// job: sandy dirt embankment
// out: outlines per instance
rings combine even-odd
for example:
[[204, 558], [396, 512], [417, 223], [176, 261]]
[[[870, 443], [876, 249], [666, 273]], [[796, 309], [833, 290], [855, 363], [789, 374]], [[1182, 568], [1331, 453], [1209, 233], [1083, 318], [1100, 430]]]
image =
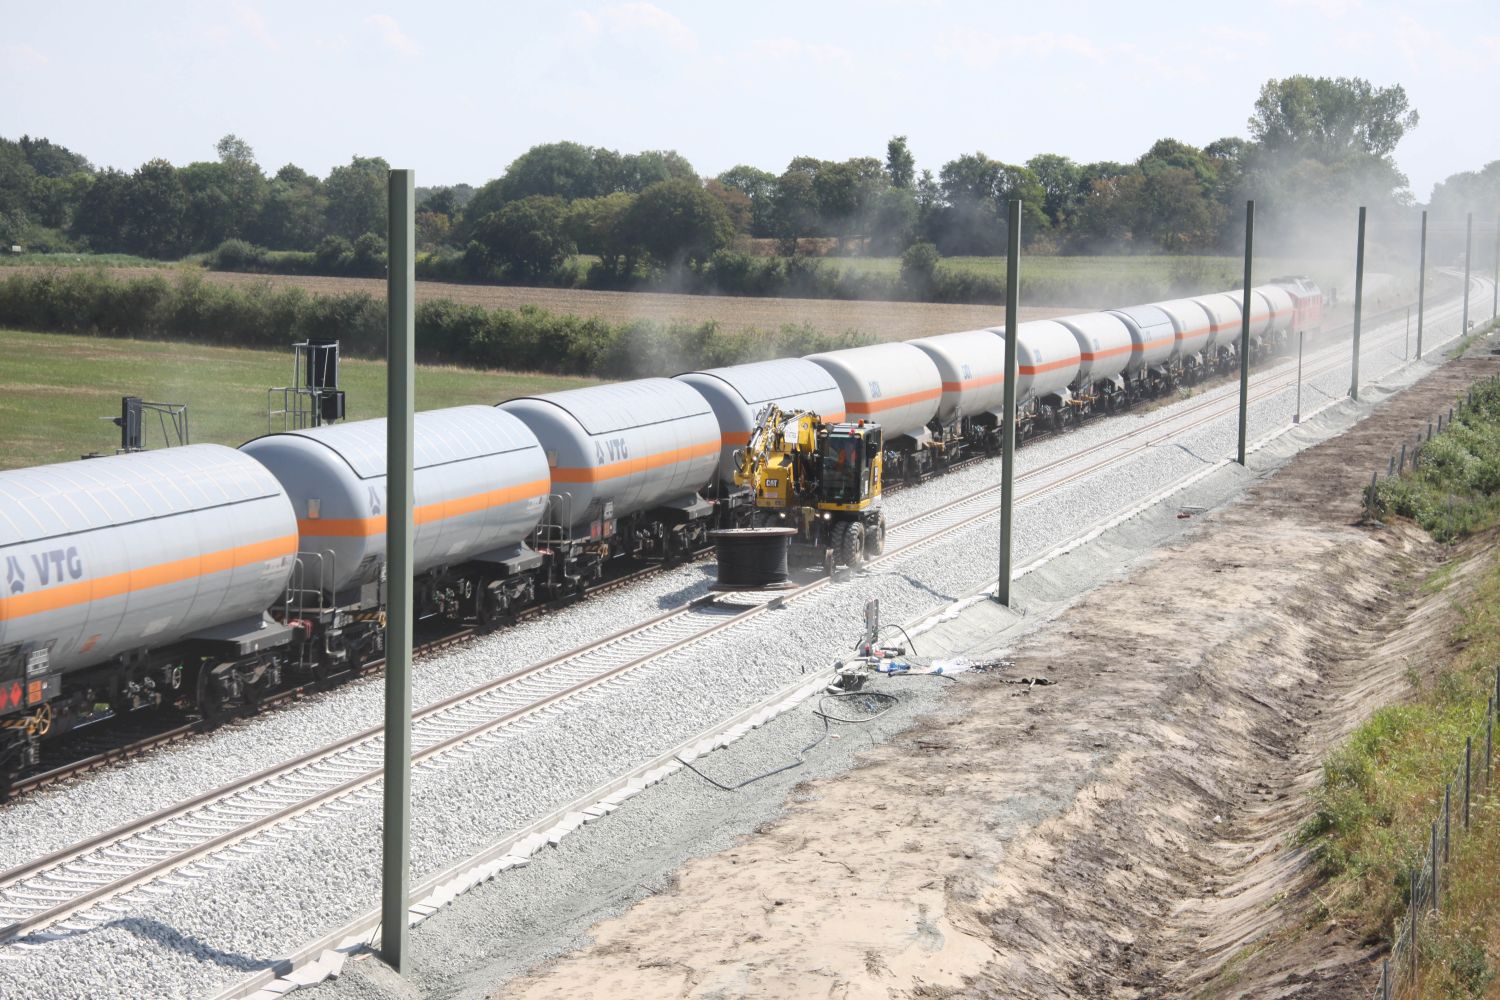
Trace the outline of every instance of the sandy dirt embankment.
[[835, 778], [807, 783], [781, 816], [733, 848], [686, 864], [668, 890], [593, 928], [593, 943], [497, 990], [509, 997], [968, 997], [1365, 996], [1372, 987], [1369, 951], [1336, 924], [1289, 941], [1273, 932], [1304, 920], [1315, 875], [1291, 840], [1325, 752], [1377, 706], [1403, 695], [1406, 672], [1441, 654], [1472, 572], [1435, 595], [1421, 596], [1413, 584], [1448, 554], [1414, 530], [1360, 524], [1359, 490], [1396, 441], [1497, 365], [1488, 359], [1453, 363], [1389, 401], [1352, 431], [1303, 453], [1244, 497], [1009, 649], [1017, 674], [1050, 676], [1054, 686], [1024, 691], [991, 675], [960, 686], [943, 714], [866, 753], [860, 767]]

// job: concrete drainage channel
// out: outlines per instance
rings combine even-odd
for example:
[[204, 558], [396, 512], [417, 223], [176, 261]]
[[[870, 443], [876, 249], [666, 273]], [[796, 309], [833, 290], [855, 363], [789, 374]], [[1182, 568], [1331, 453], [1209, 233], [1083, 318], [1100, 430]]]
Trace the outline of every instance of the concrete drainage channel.
[[[192, 941], [213, 941], [214, 947], [231, 949], [258, 965], [265, 960], [250, 958], [257, 954], [276, 954], [292, 941], [312, 938], [318, 926], [324, 927], [343, 922], [347, 917], [347, 909], [330, 919], [319, 915], [321, 911], [312, 910], [310, 901], [304, 914], [299, 920], [283, 922], [282, 929], [276, 934], [285, 942], [278, 946], [267, 947], [265, 941], [270, 940], [263, 934], [256, 934], [262, 943], [236, 938], [236, 935], [216, 933], [209, 928], [223, 928], [224, 915], [214, 918], [215, 908], [210, 903], [210, 897], [202, 895], [204, 891], [233, 897], [234, 889], [221, 887], [220, 879], [227, 874], [224, 864], [220, 862], [213, 873], [198, 872], [187, 875], [187, 879], [198, 878], [202, 889], [197, 893], [181, 893], [182, 899], [168, 906], [158, 891], [153, 891], [146, 897], [138, 897], [130, 901], [121, 900], [122, 908], [119, 912], [126, 914], [131, 922], [144, 920]], [[902, 615], [899, 603], [891, 604], [898, 609], [898, 617], [907, 617], [921, 606], [930, 606], [933, 595], [939, 596], [939, 604], [945, 604], [952, 599], [944, 596], [944, 591], [950, 594], [961, 594], [967, 591], [955, 587], [973, 588], [979, 581], [972, 579], [965, 585], [959, 584], [955, 575], [944, 568], [945, 562], [953, 560], [953, 555], [935, 551], [932, 555], [925, 557], [920, 567], [914, 566], [904, 574], [899, 570], [872, 573], [859, 588], [834, 587], [828, 596], [838, 598], [832, 602], [820, 601], [822, 622], [817, 622], [818, 628], [812, 628], [813, 623], [797, 623], [787, 619], [779, 619], [780, 623], [773, 628], [761, 630], [773, 632], [775, 641], [782, 645], [788, 645], [804, 654], [800, 658], [805, 660], [805, 650], [828, 648], [829, 640], [822, 634], [829, 631], [826, 622], [831, 621], [837, 629], [837, 623], [852, 621], [851, 609], [846, 607], [866, 589], [874, 590], [884, 587], [889, 594], [892, 585], [879, 578], [895, 581], [902, 577], [910, 579], [913, 585], [920, 581], [925, 587], [927, 595], [923, 604], [914, 605], [908, 602], [908, 611]], [[579, 816], [588, 816], [586, 807], [597, 805], [601, 798], [607, 798], [613, 781], [605, 781], [608, 773], [601, 767], [596, 769], [592, 765], [580, 778], [597, 771], [597, 776], [591, 781], [574, 780], [571, 773], [561, 775], [568, 781], [561, 782], [555, 769], [546, 780], [559, 783], [561, 789], [590, 790], [580, 797], [568, 796], [569, 802], [559, 807], [554, 799], [552, 805], [526, 814], [531, 817], [545, 812], [550, 820], [556, 820], [543, 829], [528, 819], [522, 822], [529, 823], [526, 836], [533, 837], [546, 833], [560, 833], [554, 828], [560, 825], [565, 827], [582, 821]], [[83, 922], [77, 925], [85, 930], [97, 930], [106, 932], [98, 936], [92, 934], [72, 935], [76, 943], [68, 946], [65, 939], [70, 935], [59, 936], [57, 953], [48, 954], [53, 945], [40, 941], [28, 945], [24, 951], [16, 950], [14, 958], [19, 959], [22, 954], [31, 954], [35, 959], [15, 968], [19, 971], [35, 964], [38, 959], [48, 962], [49, 967], [61, 969], [63, 965], [71, 965], [77, 970], [83, 970], [78, 963], [80, 956], [67, 957], [81, 949], [93, 959], [83, 959], [91, 963], [99, 961], [99, 955], [108, 953], [113, 949], [111, 943], [118, 933], [110, 929], [120, 921], [112, 921], [108, 924]], [[741, 706], [752, 703], [752, 699], [743, 696], [753, 687], [750, 681], [736, 679], [734, 689], [723, 693], [705, 689], [698, 695], [690, 695], [695, 698], [708, 695], [702, 706], [695, 705], [691, 714], [678, 709], [670, 709], [675, 714], [683, 714], [683, 718], [672, 721], [684, 723], [662, 732], [683, 734], [698, 730], [699, 736], [693, 739], [700, 741], [703, 733], [713, 732], [717, 734], [724, 724], [711, 728], [714, 719], [732, 716], [742, 720], [745, 710]], [[487, 866], [504, 865], [508, 854], [513, 854], [514, 836], [507, 838], [502, 853], [495, 855], [487, 850], [482, 857], [488, 856], [486, 860], [458, 865], [453, 864], [454, 859], [473, 852], [488, 841], [465, 836], [455, 842], [464, 849], [435, 854], [432, 860], [441, 861], [446, 856], [448, 864], [428, 865], [425, 872], [419, 872], [424, 890], [429, 890], [433, 886], [446, 886], [450, 889], [464, 884], [476, 868], [482, 872]], [[320, 867], [326, 870], [316, 879], [321, 882], [348, 880], [349, 885], [339, 887], [340, 899], [368, 897], [368, 888], [352, 877], [361, 874], [357, 867], [352, 870], [349, 866], [356, 853], [344, 848], [338, 850], [344, 857], [331, 857], [324, 853], [335, 843], [337, 834], [325, 838], [320, 848], [318, 837], [310, 836], [305, 825], [299, 822], [300, 829], [284, 836], [290, 846], [304, 852], [311, 850], [318, 853]], [[760, 669], [760, 691], [764, 692], [775, 681], [785, 676], [785, 669], [768, 669], [777, 665], [763, 660], [764, 653], [757, 654], [755, 647], [757, 640], [752, 637], [749, 641], [737, 640], [733, 643], [721, 642], [716, 644], [721, 657], [725, 649], [732, 649], [733, 654], [740, 663], [755, 663]], [[1088, 529], [1090, 524], [1096, 524], [1100, 515], [1096, 512], [1089, 520], [1075, 523], [1059, 521], [1054, 510], [1060, 504], [1049, 504], [1046, 515], [1040, 518], [1033, 516], [1032, 521], [1048, 530], [1039, 535], [1032, 531], [1033, 539], [1045, 539], [1054, 546], [1057, 536], [1070, 537]], [[1191, 467], [1195, 473], [1207, 472], [1196, 458], [1190, 462], [1177, 455], [1175, 466], [1167, 460], [1178, 452], [1175, 444], [1152, 455], [1138, 455], [1136, 464], [1159, 465], [1172, 473], [1167, 477], [1154, 479], [1157, 484], [1183, 478], [1173, 470]], [[685, 683], [681, 662], [653, 671], [650, 677], [636, 682], [636, 688], [654, 687], [664, 683], [667, 687], [667, 701], [673, 701], [675, 685]], [[633, 752], [626, 759], [633, 762], [642, 762], [631, 769], [634, 775], [647, 774], [664, 766], [659, 749], [662, 743], [656, 743], [657, 750], [637, 757]], [[550, 729], [562, 722], [557, 740], [575, 739], [578, 728], [576, 721], [570, 726], [556, 715], [537, 719], [533, 734]], [[628, 714], [641, 704], [638, 694], [633, 694], [628, 686], [623, 692], [610, 691], [607, 701], [618, 706], [613, 710], [617, 714]], [[337, 820], [338, 830], [345, 841], [363, 836], [363, 828], [349, 825], [354, 814], [340, 812]], [[1078, 498], [1092, 492], [1100, 492], [1100, 487], [1091, 483], [1081, 488], [1075, 483], [1068, 487], [1067, 495], [1062, 498], [1066, 505], [1076, 505]], [[505, 819], [491, 807], [483, 823], [498, 830], [519, 828], [522, 824]], [[318, 961], [321, 952], [304, 955], [306, 970], [298, 972], [298, 978], [315, 976], [314, 967], [326, 970], [331, 967]], [[485, 767], [492, 767], [489, 760], [475, 758], [474, 763], [480, 772], [464, 779], [474, 782], [496, 781], [494, 772], [487, 777], [483, 772]], [[274, 871], [274, 860], [280, 857], [280, 850], [273, 846], [261, 849], [273, 862], [269, 870], [266, 861], [257, 862], [253, 867], [260, 872]], [[482, 756], [501, 757], [512, 761], [511, 767], [515, 769], [514, 757], [508, 756], [516, 751], [503, 743]], [[1087, 440], [1096, 441], [1102, 438], [1118, 435], [1118, 431], [1105, 427], [1093, 434], [1075, 439], [1074, 449], [1078, 447], [1076, 442]], [[310, 884], [305, 889], [299, 887], [298, 895], [312, 901], [316, 893], [329, 891], [329, 887]], [[1200, 441], [1193, 446], [1205, 454], [1223, 453], [1220, 446], [1211, 440]], [[958, 545], [957, 550], [967, 552], [967, 562], [984, 562], [983, 554], [971, 546]], [[1336, 373], [1325, 380], [1325, 395], [1333, 395], [1338, 379]], [[191, 969], [186, 969], [161, 983], [173, 981], [182, 985], [193, 980], [179, 978], [184, 974], [193, 975]], [[1067, 463], [1054, 463], [1056, 472], [1063, 474], [1063, 478], [1073, 480], [1072, 469], [1064, 467]], [[980, 522], [967, 535], [972, 538], [975, 534], [986, 535], [993, 529]], [[447, 808], [459, 815], [466, 807], [462, 801], [447, 800]], [[1207, 393], [1188, 405], [1172, 408], [1183, 410], [1213, 399], [1213, 393]], [[1290, 406], [1276, 409], [1277, 422], [1287, 419], [1290, 411]], [[989, 515], [984, 509], [989, 504], [977, 503], [971, 509], [982, 518]], [[752, 707], [761, 708], [767, 704], [764, 693], [755, 696]], [[587, 747], [573, 751], [579, 754], [601, 742], [595, 737], [586, 741]], [[66, 992], [64, 982], [60, 979], [47, 988]], [[1400, 326], [1394, 330], [1397, 349], [1395, 357], [1399, 362]], [[656, 727], [657, 721], [640, 718], [640, 726]], [[175, 995], [183, 990], [184, 986], [162, 987]], [[200, 911], [199, 916], [183, 921], [183, 914]], [[1256, 425], [1256, 433], [1272, 425], [1262, 421]], [[1029, 546], [1032, 552], [1044, 550], [1045, 546], [1033, 543]], [[343, 938], [330, 942], [333, 948], [348, 942]], [[369, 813], [366, 801], [359, 802], [361, 813]], [[430, 891], [423, 898], [428, 901], [423, 905], [431, 906], [433, 897]], [[275, 984], [282, 990], [290, 987], [292, 982]], [[241, 907], [250, 901], [251, 896], [241, 896]], [[674, 694], [689, 698], [690, 692], [685, 690]], [[783, 681], [777, 692], [778, 696], [787, 688]], [[201, 976], [208, 970], [201, 966], [195, 974]], [[1132, 491], [1120, 495], [1141, 496], [1140, 492]], [[295, 878], [306, 879], [307, 875], [299, 871]], [[277, 922], [273, 917], [268, 924], [273, 930]], [[585, 725], [593, 726], [592, 716], [588, 716]], [[727, 704], [739, 701], [732, 710], [727, 709]], [[1094, 511], [1104, 511], [1104, 506], [1093, 506]], [[605, 734], [604, 745], [608, 747], [610, 736]], [[132, 909], [138, 913], [143, 913], [141, 917], [130, 915]], [[659, 702], [663, 698], [658, 693], [652, 697]], [[938, 492], [957, 492], [949, 487]], [[1075, 468], [1080, 460], [1074, 456], [1073, 461]], [[1205, 433], [1199, 432], [1196, 438], [1205, 438]], [[263, 892], [274, 893], [275, 889], [267, 888]], [[1111, 497], [1109, 507], [1118, 502]], [[603, 795], [593, 795], [602, 790], [607, 792]], [[53, 978], [50, 972], [46, 974], [46, 980]], [[1136, 420], [1143, 420], [1149, 415], [1142, 415]], [[446, 898], [441, 891], [436, 898]], [[175, 916], [172, 912], [174, 908], [180, 911]], [[194, 925], [201, 926], [201, 930], [195, 931]], [[527, 794], [523, 786], [519, 794]], [[234, 852], [222, 860], [227, 862]], [[495, 866], [490, 874], [501, 869]], [[697, 726], [687, 725], [696, 720]], [[575, 736], [568, 736], [569, 731], [575, 732]], [[934, 566], [943, 571], [935, 573]], [[196, 933], [202, 937], [190, 937]], [[698, 689], [694, 680], [694, 691]], [[91, 941], [93, 946], [85, 947]], [[435, 802], [428, 807], [439, 805]], [[143, 985], [142, 989], [152, 990]], [[511, 795], [519, 793], [507, 791]], [[1194, 443], [1190, 436], [1189, 444]], [[142, 983], [150, 981], [143, 978]]]
[[[508, 870], [526, 865], [538, 850], [559, 844], [564, 836], [618, 808], [620, 804], [682, 768], [677, 758], [689, 761], [735, 742], [751, 730], [770, 722], [825, 687], [827, 674], [789, 686], [723, 723], [565, 806], [525, 830], [423, 882], [416, 890], [410, 916], [414, 926], [462, 893]], [[379, 944], [378, 914], [373, 911], [306, 947], [269, 970], [212, 996], [217, 1000], [245, 997], [266, 1000], [338, 975], [348, 957]], [[1018, 578], [1027, 576], [1225, 469], [1232, 462], [1220, 459], [1028, 562], [1016, 572]], [[913, 636], [921, 636], [936, 625], [956, 617], [964, 607], [985, 601], [994, 592], [992, 587], [957, 601], [939, 615], [927, 614], [905, 624]], [[1263, 435], [1249, 446], [1250, 453], [1257, 453], [1295, 427], [1289, 423]], [[1302, 414], [1304, 423], [1345, 401], [1331, 398]], [[1085, 469], [1035, 491], [1038, 496], [1090, 470]], [[962, 520], [979, 520], [995, 513], [991, 510]], [[1262, 395], [1285, 390], [1285, 386], [1266, 387]], [[953, 513], [939, 519], [952, 520]]]

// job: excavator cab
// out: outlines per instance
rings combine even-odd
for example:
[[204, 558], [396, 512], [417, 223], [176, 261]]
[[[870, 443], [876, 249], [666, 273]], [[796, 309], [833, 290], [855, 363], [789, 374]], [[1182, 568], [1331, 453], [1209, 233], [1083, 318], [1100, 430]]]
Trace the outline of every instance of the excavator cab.
[[859, 511], [869, 506], [881, 494], [882, 450], [882, 436], [879, 424], [857, 423], [826, 426], [820, 443], [821, 465], [817, 502], [818, 510]]

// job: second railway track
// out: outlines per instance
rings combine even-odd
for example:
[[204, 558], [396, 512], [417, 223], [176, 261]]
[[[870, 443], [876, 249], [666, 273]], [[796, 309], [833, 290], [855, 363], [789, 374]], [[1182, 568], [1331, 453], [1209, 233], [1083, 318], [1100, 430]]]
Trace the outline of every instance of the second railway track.
[[[235, 781], [0, 874], [0, 938], [35, 934], [216, 852], [256, 836], [289, 819], [370, 788], [381, 779], [383, 732], [374, 726], [335, 743]], [[670, 653], [765, 614], [770, 609], [805, 600], [835, 582], [825, 577], [776, 595], [703, 599], [420, 709], [413, 724], [414, 762], [420, 766], [435, 764], [454, 751], [613, 681]], [[1031, 486], [1018, 499], [1029, 501], [1108, 465], [1124, 461], [1183, 432], [1215, 421], [1238, 404], [1228, 393], [1211, 393], [1190, 405], [1152, 417], [1083, 451], [1056, 459], [1018, 476], [1018, 484]], [[891, 526], [887, 552], [870, 563], [887, 563], [996, 514], [999, 489], [988, 486]], [[1287, 390], [1293, 374], [1282, 365], [1259, 374], [1254, 381], [1255, 399]], [[1337, 366], [1319, 352], [1305, 379]]]

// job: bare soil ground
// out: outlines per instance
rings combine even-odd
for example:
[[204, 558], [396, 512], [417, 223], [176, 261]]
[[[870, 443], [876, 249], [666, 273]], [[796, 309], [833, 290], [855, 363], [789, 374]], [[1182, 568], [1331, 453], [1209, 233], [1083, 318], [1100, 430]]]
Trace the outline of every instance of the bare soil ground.
[[[1483, 545], [1453, 554], [1412, 528], [1360, 524], [1359, 490], [1398, 439], [1500, 364], [1488, 357], [1452, 363], [1389, 401], [1349, 432], [1312, 449], [1116, 583], [1100, 588], [1012, 650], [1015, 676], [1050, 676], [1055, 685], [1026, 691], [989, 675], [957, 687], [947, 712], [868, 752], [850, 773], [804, 785], [783, 815], [734, 848], [684, 865], [671, 888], [592, 928], [593, 943], [505, 986], [505, 997], [1169, 997], [1364, 997], [1373, 987], [1373, 948], [1319, 914], [1316, 873], [1292, 840], [1325, 753], [1376, 707], [1402, 696], [1406, 674], [1442, 657], [1472, 578], [1496, 556]], [[1448, 557], [1465, 560], [1447, 589], [1424, 596], [1414, 584]]]
[[[718, 322], [726, 329], [778, 330], [784, 324], [808, 324], [827, 333], [858, 331], [882, 339], [903, 339], [1004, 324], [1003, 306], [870, 301], [715, 296], [480, 285], [423, 281], [417, 283], [417, 301], [444, 299], [496, 309], [515, 309], [530, 305], [555, 313], [595, 316], [617, 323], [640, 319], [659, 321]], [[266, 275], [200, 271], [205, 281], [238, 286], [266, 283], [301, 288], [312, 294], [338, 294], [362, 292], [383, 300], [387, 283], [382, 279]], [[171, 277], [173, 273], [159, 268], [121, 267], [105, 269], [116, 278]], [[1022, 320], [1040, 319], [1083, 311], [1064, 307], [1029, 307], [1021, 309]]]

